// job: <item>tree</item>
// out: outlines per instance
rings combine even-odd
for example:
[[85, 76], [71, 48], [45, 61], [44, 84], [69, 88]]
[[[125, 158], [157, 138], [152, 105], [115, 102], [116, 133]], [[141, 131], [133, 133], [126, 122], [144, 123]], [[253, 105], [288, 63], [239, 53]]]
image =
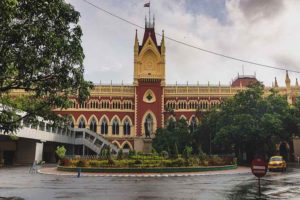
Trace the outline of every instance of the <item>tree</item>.
[[[293, 109], [287, 102], [285, 97], [279, 95], [276, 91], [272, 90], [270, 95], [266, 97], [263, 96], [264, 88], [262, 84], [254, 84], [247, 89], [236, 94], [234, 97], [227, 100], [223, 103], [218, 114], [208, 114], [208, 117], [214, 118], [213, 123], [215, 127], [213, 135], [214, 135], [214, 143], [220, 147], [218, 152], [229, 153], [234, 151], [237, 157], [241, 158], [244, 152], [246, 154], [249, 162], [255, 154], [269, 155], [269, 156], [275, 153], [275, 144], [282, 140], [289, 141], [296, 132], [298, 132], [296, 120], [295, 122], [290, 119], [295, 119], [292, 115]], [[294, 130], [290, 129], [294, 126]]]
[[173, 119], [168, 120], [166, 128], [161, 128], [157, 129], [155, 138], [153, 140], [153, 146], [158, 152], [167, 151], [170, 155], [174, 155], [176, 152], [182, 153], [186, 145], [191, 145], [193, 140], [192, 133], [190, 133], [189, 127], [186, 120], [182, 118], [176, 121], [171, 120]]
[[[69, 96], [76, 96], [80, 102], [86, 99], [89, 94], [89, 90], [92, 86], [91, 82], [85, 81], [83, 75], [84, 70], [83, 65], [84, 54], [81, 45], [81, 40], [82, 32], [78, 23], [80, 15], [71, 5], [62, 0], [46, 0], [42, 1], [28, 0], [4, 0], [0, 2], [0, 103], [3, 107], [0, 114], [0, 128], [6, 132], [10, 132], [14, 131], [20, 127], [20, 120], [27, 119], [30, 121], [34, 121], [38, 115], [51, 120], [58, 120], [57, 116], [51, 111], [53, 107], [60, 108], [66, 108], [70, 105]], [[19, 96], [11, 96], [11, 90], [24, 90], [27, 95]], [[20, 116], [17, 112], [18, 109], [26, 112], [26, 116]]]
[[56, 151], [55, 152], [60, 159], [63, 159], [65, 157], [66, 151], [65, 147], [63, 146], [57, 146]]

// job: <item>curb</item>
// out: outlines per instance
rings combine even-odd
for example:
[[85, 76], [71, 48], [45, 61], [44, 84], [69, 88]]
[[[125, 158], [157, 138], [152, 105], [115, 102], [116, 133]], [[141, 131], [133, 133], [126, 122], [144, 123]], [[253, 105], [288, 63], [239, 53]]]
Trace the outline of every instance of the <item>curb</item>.
[[[207, 172], [197, 173], [185, 173], [187, 174], [182, 173], [178, 174], [174, 173], [170, 173], [150, 174], [105, 174], [85, 173], [81, 173], [81, 176], [84, 177], [145, 177], [149, 178], [164, 177], [184, 177], [203, 176], [223, 175], [248, 174], [252, 173], [250, 171], [240, 172], [235, 172], [221, 173], [217, 171], [209, 171], [212, 173]], [[77, 177], [77, 173], [60, 173], [44, 172], [40, 170], [38, 170], [38, 173], [48, 175], [66, 176], [70, 176]]]

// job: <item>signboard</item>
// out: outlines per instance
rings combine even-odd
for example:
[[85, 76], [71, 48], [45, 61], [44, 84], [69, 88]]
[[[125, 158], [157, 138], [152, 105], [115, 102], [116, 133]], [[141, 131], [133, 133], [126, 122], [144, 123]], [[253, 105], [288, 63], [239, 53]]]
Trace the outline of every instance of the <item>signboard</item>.
[[265, 159], [259, 158], [257, 158], [253, 160], [251, 166], [252, 173], [257, 177], [260, 178], [266, 175], [267, 171], [267, 163], [263, 160]]

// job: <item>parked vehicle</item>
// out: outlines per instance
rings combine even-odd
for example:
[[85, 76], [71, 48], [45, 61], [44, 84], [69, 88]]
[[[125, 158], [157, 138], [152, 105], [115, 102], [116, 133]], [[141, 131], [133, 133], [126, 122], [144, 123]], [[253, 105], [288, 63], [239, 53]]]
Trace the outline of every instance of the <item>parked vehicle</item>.
[[271, 157], [269, 161], [268, 166], [269, 171], [272, 171], [279, 170], [283, 172], [284, 171], [286, 171], [287, 164], [286, 163], [282, 156], [274, 156], [272, 157]]

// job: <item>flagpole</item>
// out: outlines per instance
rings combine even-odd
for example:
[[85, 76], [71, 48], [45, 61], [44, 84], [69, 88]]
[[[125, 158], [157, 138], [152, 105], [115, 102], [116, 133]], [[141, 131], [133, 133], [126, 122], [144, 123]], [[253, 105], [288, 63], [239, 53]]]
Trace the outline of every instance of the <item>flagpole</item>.
[[151, 3], [150, 5], [150, 0], [149, 1], [149, 20], [148, 18], [149, 22], [149, 28], [150, 26], [150, 9]]

